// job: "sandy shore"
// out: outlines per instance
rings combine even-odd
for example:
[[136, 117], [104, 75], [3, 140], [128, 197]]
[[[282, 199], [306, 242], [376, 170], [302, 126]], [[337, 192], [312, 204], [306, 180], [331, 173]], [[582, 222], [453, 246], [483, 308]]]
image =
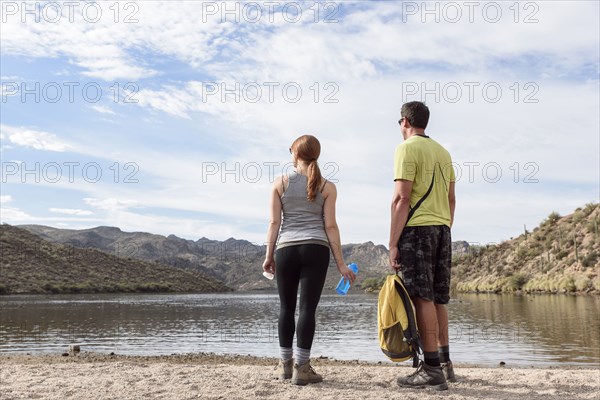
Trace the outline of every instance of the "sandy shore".
[[359, 399], [524, 399], [528, 400], [567, 399], [600, 399], [600, 370], [571, 368], [553, 369], [500, 367], [496, 368], [479, 368], [459, 365], [455, 367], [458, 382], [451, 384], [449, 391], [441, 392], [398, 388], [394, 382], [397, 377], [414, 371], [407, 362], [399, 365], [388, 363], [377, 364], [316, 359], [312, 363], [316, 370], [324, 376], [324, 382], [301, 387], [271, 379], [276, 360], [243, 356], [221, 356], [209, 354], [199, 354], [147, 357], [111, 355], [83, 352], [75, 356], [47, 355], [30, 356], [24, 355], [0, 355], [0, 400], [23, 399], [83, 399], [87, 400], [124, 399], [268, 399], [338, 399], [342, 400]]

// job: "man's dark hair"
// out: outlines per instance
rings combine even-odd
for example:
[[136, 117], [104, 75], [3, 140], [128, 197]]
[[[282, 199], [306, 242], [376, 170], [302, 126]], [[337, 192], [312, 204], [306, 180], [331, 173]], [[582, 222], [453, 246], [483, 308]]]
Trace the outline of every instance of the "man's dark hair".
[[427, 126], [430, 114], [428, 107], [424, 103], [415, 101], [403, 104], [401, 111], [401, 117], [406, 118], [412, 127], [418, 128], [425, 129]]

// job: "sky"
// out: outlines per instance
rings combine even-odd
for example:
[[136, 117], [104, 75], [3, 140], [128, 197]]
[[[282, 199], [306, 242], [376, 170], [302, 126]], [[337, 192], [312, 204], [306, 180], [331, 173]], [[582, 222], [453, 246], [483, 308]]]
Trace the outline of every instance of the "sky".
[[274, 177], [292, 171], [289, 148], [295, 137], [313, 133], [323, 146], [319, 162], [323, 175], [338, 186], [337, 217], [343, 243], [388, 244], [394, 149], [403, 140], [397, 123], [402, 103], [415, 100], [424, 101], [432, 111], [426, 133], [450, 151], [455, 169], [457, 203], [452, 238], [476, 244], [497, 243], [533, 229], [553, 211], [565, 215], [588, 203], [600, 201], [600, 92], [599, 88], [600, 8], [598, 1], [441, 1], [245, 2], [199, 1], [43, 2], [1, 1], [0, 58], [1, 222], [12, 224], [38, 224], [78, 230], [102, 225], [191, 239], [245, 239], [263, 245], [269, 216], [269, 193]]

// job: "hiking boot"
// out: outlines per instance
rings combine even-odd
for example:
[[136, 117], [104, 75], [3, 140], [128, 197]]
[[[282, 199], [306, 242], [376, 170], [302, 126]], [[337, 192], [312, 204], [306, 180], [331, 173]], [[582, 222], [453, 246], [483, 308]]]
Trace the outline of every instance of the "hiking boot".
[[406, 377], [401, 377], [397, 379], [397, 383], [400, 387], [421, 388], [427, 388], [440, 391], [449, 389], [441, 367], [433, 367], [421, 362], [414, 373]]
[[315, 370], [310, 366], [310, 362], [306, 362], [306, 363], [302, 365], [294, 364], [293, 369], [292, 380], [292, 384], [299, 385], [305, 385], [311, 383], [318, 383], [323, 381], [323, 377], [321, 375], [317, 374]]
[[441, 365], [443, 373], [445, 377], [448, 382], [453, 382], [453, 383], [457, 381], [453, 368], [453, 365], [451, 361], [446, 362], [448, 363], [442, 363]]
[[288, 361], [279, 360], [279, 364], [277, 366], [275, 370], [275, 378], [281, 380], [289, 379], [292, 377], [293, 359], [286, 360]]

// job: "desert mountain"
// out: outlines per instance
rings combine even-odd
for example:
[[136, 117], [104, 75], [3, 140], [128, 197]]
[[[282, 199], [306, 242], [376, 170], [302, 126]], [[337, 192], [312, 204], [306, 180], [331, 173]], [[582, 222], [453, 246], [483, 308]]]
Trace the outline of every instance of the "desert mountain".
[[[81, 230], [60, 229], [38, 225], [24, 225], [20, 227], [49, 241], [83, 248], [99, 250], [121, 258], [130, 258], [183, 268], [203, 273], [237, 290], [246, 290], [275, 288], [275, 283], [262, 278], [262, 263], [264, 259], [265, 246], [252, 243], [248, 241], [231, 238], [224, 241], [211, 240], [204, 237], [194, 241], [181, 238], [174, 235], [164, 236], [141, 232], [125, 232], [115, 227], [99, 227]], [[367, 242], [360, 244], [351, 244], [343, 245], [342, 249], [346, 262], [356, 262], [360, 269], [358, 283], [362, 282], [365, 278], [379, 276], [386, 272], [387, 258], [387, 249], [383, 246]], [[331, 262], [326, 287], [334, 288], [340, 277], [332, 261]]]
[[562, 217], [554, 211], [537, 227], [531, 233], [525, 227], [521, 235], [496, 245], [486, 246], [470, 246], [468, 251], [461, 255], [455, 255], [453, 265], [453, 280], [458, 291], [505, 292], [523, 291], [529, 292], [564, 293], [600, 293], [600, 236], [599, 232], [600, 216], [600, 204], [590, 203], [571, 214]]
[[[598, 233], [599, 205], [594, 203], [576, 210], [573, 214], [562, 217], [554, 212], [530, 233], [526, 229], [522, 235], [492, 246], [471, 246], [465, 241], [453, 242], [453, 286], [460, 291], [480, 291], [509, 292], [518, 290], [550, 292], [600, 292], [599, 268], [600, 237]], [[81, 248], [101, 250], [118, 258], [130, 258], [177, 267], [201, 273], [237, 290], [247, 290], [275, 288], [275, 283], [262, 278], [262, 263], [266, 246], [232, 238], [222, 241], [213, 240], [203, 237], [197, 240], [182, 239], [174, 235], [165, 236], [141, 232], [125, 232], [115, 227], [99, 227], [81, 230], [58, 229], [39, 225], [23, 225], [21, 227], [51, 242], [66, 244]], [[385, 246], [367, 242], [359, 244], [345, 244], [342, 249], [346, 262], [355, 262], [359, 267], [357, 285], [376, 289], [383, 276], [389, 272], [387, 265], [388, 250]], [[325, 288], [334, 288], [340, 278], [332, 260]]]
[[4, 224], [0, 228], [0, 247], [1, 255], [0, 278], [0, 293], [45, 293], [132, 292], [220, 292], [231, 290], [219, 282], [198, 272], [140, 260], [121, 255], [117, 256], [92, 248], [79, 248], [70, 245], [50, 242], [26, 230]]

